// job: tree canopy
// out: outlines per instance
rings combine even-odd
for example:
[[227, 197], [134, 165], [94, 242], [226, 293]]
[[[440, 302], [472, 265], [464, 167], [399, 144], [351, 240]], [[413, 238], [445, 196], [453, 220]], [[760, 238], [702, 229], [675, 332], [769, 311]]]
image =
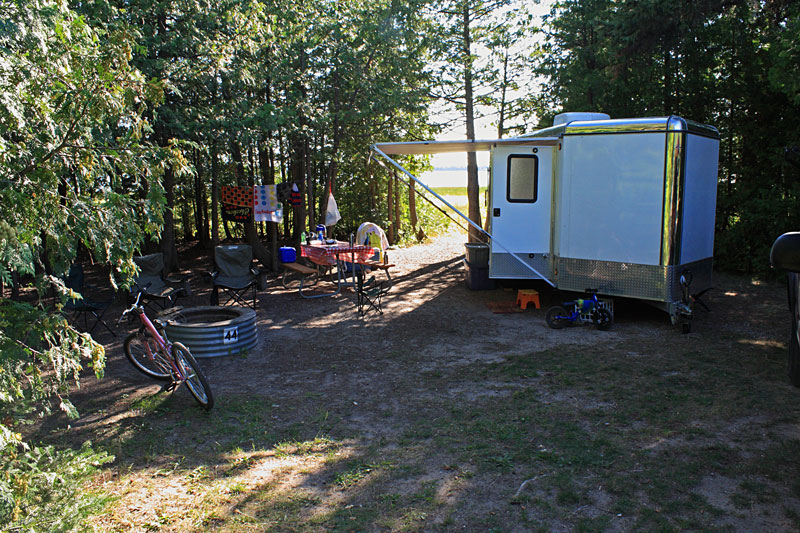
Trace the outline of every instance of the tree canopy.
[[[766, 272], [769, 246], [778, 235], [800, 226], [798, 169], [784, 156], [800, 143], [796, 119], [800, 113], [800, 4], [783, 0], [621, 0], [557, 1], [541, 24], [530, 16], [522, 2], [473, 0], [311, 0], [304, 2], [281, 0], [101, 0], [94, 2], [0, 0], [0, 241], [0, 447], [10, 460], [0, 467], [0, 521], [26, 526], [35, 514], [33, 485], [45, 454], [54, 458], [49, 467], [103, 461], [89, 449], [61, 456], [22, 442], [20, 423], [55, 406], [75, 415], [67, 394], [85, 364], [102, 374], [104, 348], [71, 327], [58, 310], [71, 293], [61, 280], [76, 257], [107, 265], [112, 285], [123, 288], [134, 271], [133, 254], [161, 249], [170, 267], [177, 267], [176, 241], [182, 240], [209, 248], [226, 238], [247, 240], [264, 266], [275, 265], [277, 245], [298, 243], [301, 231], [323, 221], [328, 191], [333, 192], [345, 217], [336, 227], [343, 237], [367, 219], [385, 227], [393, 243], [422, 238], [437, 221], [434, 212], [416, 204], [415, 189], [369, 160], [368, 147], [373, 142], [430, 139], [443, 127], [428, 112], [435, 100], [450, 102], [467, 124], [492, 115], [499, 136], [545, 127], [561, 111], [603, 111], [614, 117], [677, 115], [718, 127], [721, 137], [715, 258], [719, 269]], [[218, 202], [222, 185], [295, 184], [303, 197], [302, 206], [286, 207], [284, 223], [235, 225], [223, 220]], [[477, 221], [477, 178], [467, 183]], [[424, 159], [407, 163], [423, 169]]]

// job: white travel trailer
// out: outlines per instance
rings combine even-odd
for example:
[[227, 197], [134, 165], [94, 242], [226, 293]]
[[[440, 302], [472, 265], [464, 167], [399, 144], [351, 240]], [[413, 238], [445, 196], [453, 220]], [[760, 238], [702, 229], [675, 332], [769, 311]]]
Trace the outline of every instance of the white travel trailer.
[[490, 243], [489, 277], [495, 279], [542, 279], [558, 289], [577, 291], [595, 289], [600, 294], [645, 300], [658, 304], [688, 331], [694, 296], [711, 287], [716, 199], [719, 134], [715, 128], [673, 116], [667, 117], [611, 120], [608, 115], [597, 113], [565, 113], [557, 116], [553, 126], [518, 138], [481, 141], [452, 141], [409, 143], [378, 143], [371, 148], [432, 193], [436, 194], [392, 159], [392, 155], [488, 150], [491, 154], [490, 203], [490, 230], [486, 233]]

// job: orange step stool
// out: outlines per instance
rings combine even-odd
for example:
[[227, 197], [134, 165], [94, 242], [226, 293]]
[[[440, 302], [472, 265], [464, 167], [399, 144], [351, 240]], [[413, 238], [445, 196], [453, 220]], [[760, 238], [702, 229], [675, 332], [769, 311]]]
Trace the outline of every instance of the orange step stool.
[[539, 295], [538, 291], [531, 289], [520, 289], [518, 291], [516, 303], [523, 309], [527, 309], [528, 304], [532, 302], [536, 309], [540, 309], [540, 304]]

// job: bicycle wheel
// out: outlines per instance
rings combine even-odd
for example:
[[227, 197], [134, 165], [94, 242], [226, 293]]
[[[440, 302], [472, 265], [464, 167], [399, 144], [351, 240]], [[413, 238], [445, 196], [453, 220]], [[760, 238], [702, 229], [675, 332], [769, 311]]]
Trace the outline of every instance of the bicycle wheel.
[[204, 374], [195, 359], [187, 348], [182, 343], [174, 343], [172, 346], [173, 356], [178, 366], [185, 377], [185, 382], [189, 390], [197, 402], [207, 410], [211, 409], [214, 403], [213, 394]]
[[610, 328], [613, 323], [613, 317], [611, 313], [608, 309], [602, 308], [597, 308], [592, 315], [592, 320], [596, 328], [600, 330], [606, 330]]
[[555, 329], [561, 329], [567, 324], [567, 320], [564, 318], [567, 314], [566, 310], [560, 306], [554, 306], [549, 309], [546, 314], [546, 322], [550, 328]]
[[144, 331], [141, 330], [128, 335], [124, 342], [124, 353], [132, 365], [140, 372], [149, 377], [157, 380], [166, 381], [171, 379], [171, 367], [168, 362], [164, 360], [163, 354], [159, 351], [157, 343]]

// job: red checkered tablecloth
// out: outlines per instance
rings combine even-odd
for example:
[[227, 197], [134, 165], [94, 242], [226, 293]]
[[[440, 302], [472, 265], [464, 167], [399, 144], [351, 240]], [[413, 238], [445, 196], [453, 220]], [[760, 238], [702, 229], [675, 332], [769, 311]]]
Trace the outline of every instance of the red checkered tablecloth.
[[337, 256], [342, 260], [359, 262], [367, 260], [375, 253], [372, 247], [364, 245], [349, 245], [348, 242], [338, 241], [334, 244], [330, 245], [320, 244], [301, 244], [301, 256], [309, 258], [312, 262], [322, 265], [336, 265]]

